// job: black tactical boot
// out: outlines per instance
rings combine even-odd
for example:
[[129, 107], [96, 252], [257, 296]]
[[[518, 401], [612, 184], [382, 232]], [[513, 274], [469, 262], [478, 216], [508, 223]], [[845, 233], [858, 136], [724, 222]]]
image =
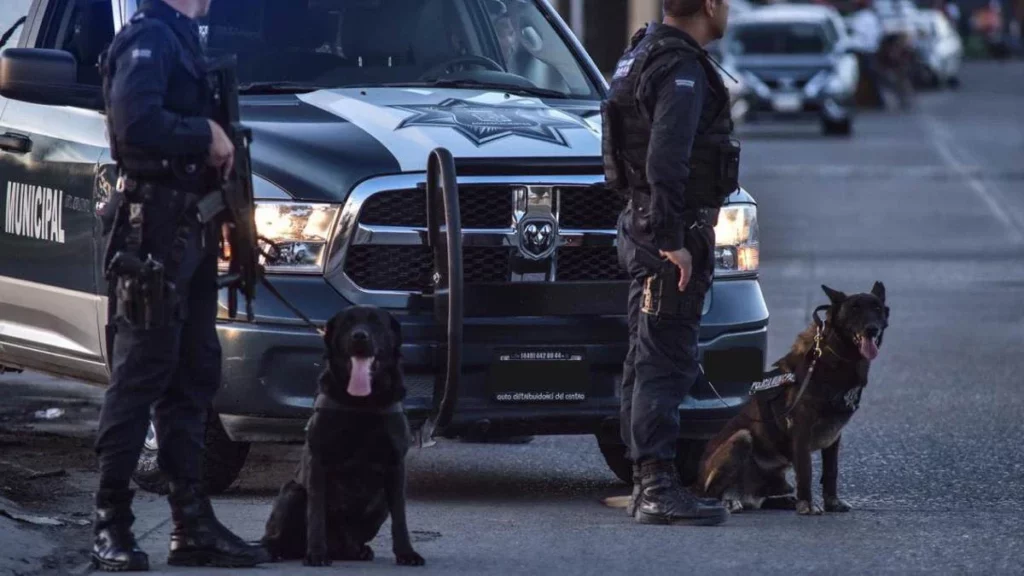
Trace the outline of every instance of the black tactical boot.
[[148, 556], [139, 548], [131, 531], [131, 527], [135, 519], [131, 509], [131, 503], [135, 493], [129, 489], [119, 490], [101, 489], [96, 495], [94, 525], [94, 541], [92, 555], [92, 563], [94, 568], [101, 571], [149, 571]]
[[198, 485], [190, 484], [179, 485], [172, 483], [172, 491], [168, 498], [174, 527], [171, 536], [168, 564], [180, 566], [208, 566], [233, 568], [250, 567], [271, 561], [269, 554], [263, 547], [247, 543], [232, 533], [217, 520], [209, 500]]
[[682, 523], [696, 525], [715, 525], [724, 522], [728, 516], [728, 511], [720, 503], [710, 504], [706, 501], [698, 498], [681, 485], [673, 461], [648, 461], [641, 465], [641, 477], [640, 496], [636, 508], [635, 517], [640, 524], [663, 524]]

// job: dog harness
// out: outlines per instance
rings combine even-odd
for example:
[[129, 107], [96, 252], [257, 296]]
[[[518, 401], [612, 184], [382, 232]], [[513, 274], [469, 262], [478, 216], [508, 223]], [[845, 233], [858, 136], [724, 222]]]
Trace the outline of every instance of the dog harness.
[[316, 411], [326, 410], [331, 411], [338, 411], [364, 413], [391, 414], [404, 413], [404, 407], [401, 401], [396, 402], [384, 407], [359, 407], [344, 405], [326, 395], [321, 393], [316, 398], [313, 408]]

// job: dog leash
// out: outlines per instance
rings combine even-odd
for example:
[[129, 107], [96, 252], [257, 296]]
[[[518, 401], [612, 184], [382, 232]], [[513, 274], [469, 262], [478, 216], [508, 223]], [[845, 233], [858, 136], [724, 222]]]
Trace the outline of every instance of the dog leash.
[[[326, 334], [325, 330], [314, 322], [286, 299], [270, 282], [267, 278], [264, 268], [260, 266], [258, 277], [260, 281], [268, 291], [297, 317], [307, 325], [312, 328], [322, 337]], [[276, 244], [266, 237], [259, 236], [258, 239], [263, 241], [280, 253], [280, 249]], [[266, 252], [262, 248], [258, 247], [259, 252], [267, 259], [271, 259], [271, 255]]]
[[[823, 305], [816, 308], [811, 315], [816, 327], [816, 331], [814, 339], [814, 348], [810, 351], [813, 357], [811, 363], [792, 404], [788, 406], [783, 415], [788, 427], [792, 426], [791, 412], [796, 408], [805, 393], [813, 375], [817, 362], [823, 354], [821, 346], [826, 329], [827, 319], [823, 321], [818, 317], [818, 313], [823, 310], [830, 310], [832, 305]], [[709, 386], [725, 408], [731, 408], [707, 377], [702, 365], [698, 365]], [[757, 419], [752, 419], [756, 422], [761, 423], [767, 422]]]

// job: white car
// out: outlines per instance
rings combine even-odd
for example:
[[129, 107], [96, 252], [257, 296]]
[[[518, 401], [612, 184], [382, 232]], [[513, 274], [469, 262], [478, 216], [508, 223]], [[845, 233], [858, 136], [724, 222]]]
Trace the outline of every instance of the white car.
[[930, 85], [936, 88], [945, 85], [959, 86], [959, 74], [964, 52], [962, 40], [958, 32], [940, 10], [922, 10], [917, 25], [918, 34], [916, 45]]

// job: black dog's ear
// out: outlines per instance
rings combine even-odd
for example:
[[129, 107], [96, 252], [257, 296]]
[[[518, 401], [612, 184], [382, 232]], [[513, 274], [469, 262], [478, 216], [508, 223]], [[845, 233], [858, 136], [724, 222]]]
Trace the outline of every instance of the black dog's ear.
[[823, 290], [830, 300], [832, 304], [837, 305], [839, 304], [847, 298], [847, 295], [840, 291], [834, 290], [825, 285], [821, 285]]
[[883, 283], [876, 281], [871, 289], [871, 293], [881, 300], [884, 303], [886, 298], [886, 293], [885, 288]]

